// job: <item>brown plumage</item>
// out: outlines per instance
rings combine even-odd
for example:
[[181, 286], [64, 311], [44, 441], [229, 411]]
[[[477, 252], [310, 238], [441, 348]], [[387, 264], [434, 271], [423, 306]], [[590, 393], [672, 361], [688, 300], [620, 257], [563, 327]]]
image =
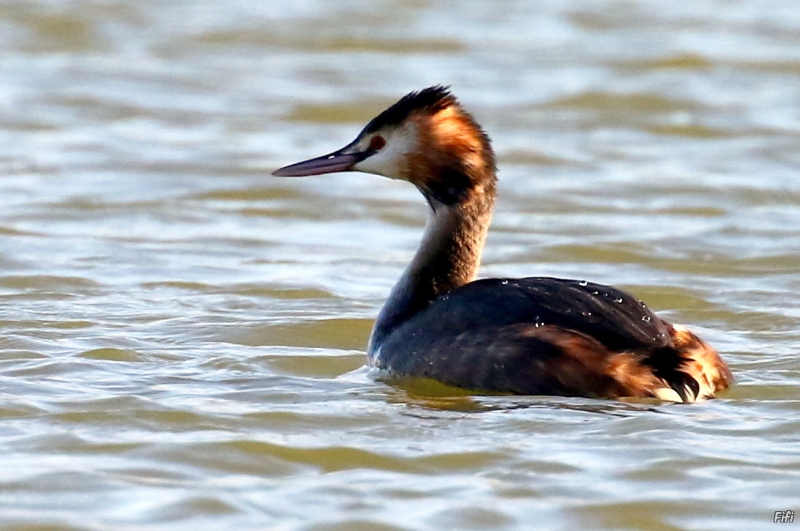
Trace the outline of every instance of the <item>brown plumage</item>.
[[728, 367], [715, 350], [683, 326], [668, 324], [668, 331], [673, 344], [684, 360], [681, 370], [691, 376], [699, 385], [698, 399], [712, 398], [718, 392], [729, 388], [734, 382], [733, 376]]
[[343, 171], [363, 171], [409, 182], [418, 188], [432, 208], [425, 234], [416, 255], [392, 291], [375, 324], [368, 349], [368, 362], [393, 374], [430, 377], [449, 384], [480, 391], [616, 398], [633, 397], [692, 402], [708, 398], [733, 384], [732, 375], [718, 353], [685, 328], [662, 321], [639, 300], [616, 288], [586, 282], [549, 278], [497, 279], [475, 280], [496, 197], [495, 158], [488, 136], [445, 87], [433, 87], [409, 94], [370, 121], [353, 142], [333, 153], [276, 170], [278, 176], [300, 176]]

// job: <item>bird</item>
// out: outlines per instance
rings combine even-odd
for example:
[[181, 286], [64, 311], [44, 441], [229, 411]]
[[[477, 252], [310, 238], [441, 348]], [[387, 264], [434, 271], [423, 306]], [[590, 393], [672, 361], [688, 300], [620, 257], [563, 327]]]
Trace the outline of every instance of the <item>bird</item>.
[[371, 120], [352, 142], [335, 152], [279, 168], [273, 176], [296, 177], [351, 171], [369, 173], [414, 184], [427, 202], [429, 215], [419, 247], [377, 316], [367, 346], [367, 364], [393, 377], [423, 377], [479, 393], [559, 396], [616, 399], [653, 399], [660, 401], [691, 403], [711, 398], [734, 383], [732, 373], [717, 351], [685, 327], [659, 318], [646, 304], [621, 289], [586, 281], [546, 277], [476, 279], [497, 195], [497, 171], [495, 155], [488, 135], [446, 86], [438, 85], [409, 93]]

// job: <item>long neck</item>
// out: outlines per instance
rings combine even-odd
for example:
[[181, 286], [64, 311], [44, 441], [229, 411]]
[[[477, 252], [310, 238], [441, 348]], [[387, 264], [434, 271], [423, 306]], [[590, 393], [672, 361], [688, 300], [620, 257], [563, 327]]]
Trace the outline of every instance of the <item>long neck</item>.
[[472, 194], [463, 201], [449, 206], [429, 200], [432, 207], [422, 241], [413, 259], [393, 289], [376, 322], [369, 342], [368, 355], [372, 361], [383, 342], [397, 327], [424, 309], [436, 299], [473, 280], [477, 273], [494, 205], [494, 188], [493, 183], [487, 190]]

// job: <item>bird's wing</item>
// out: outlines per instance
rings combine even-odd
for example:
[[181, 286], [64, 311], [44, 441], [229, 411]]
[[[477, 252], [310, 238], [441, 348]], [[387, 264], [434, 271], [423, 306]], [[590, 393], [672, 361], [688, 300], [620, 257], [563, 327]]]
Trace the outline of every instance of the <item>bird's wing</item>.
[[663, 387], [664, 383], [656, 374], [660, 371], [646, 364], [648, 357], [657, 353], [659, 362], [671, 371], [682, 363], [664, 323], [640, 301], [623, 291], [607, 286], [580, 281], [538, 277], [518, 279], [484, 279], [466, 285], [434, 301], [431, 305], [390, 333], [378, 350], [374, 364], [397, 374], [427, 376], [461, 387], [530, 394], [610, 396], [636, 395], [635, 388]]

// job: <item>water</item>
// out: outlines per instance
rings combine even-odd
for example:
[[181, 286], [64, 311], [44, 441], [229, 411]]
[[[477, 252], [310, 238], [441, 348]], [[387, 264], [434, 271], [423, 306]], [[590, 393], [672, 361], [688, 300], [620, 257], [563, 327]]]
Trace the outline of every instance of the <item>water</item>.
[[[262, 529], [315, 531], [481, 529], [772, 530], [774, 510], [800, 510], [800, 302], [800, 192], [798, 142], [800, 135], [800, 9], [791, 2], [523, 1], [254, 2], [41, 0], [0, 3], [0, 485], [0, 528], [13, 530]], [[275, 167], [340, 148], [374, 115], [409, 90], [448, 83], [493, 137], [501, 168], [500, 200], [485, 256], [484, 276], [552, 275], [612, 283], [635, 293], [670, 320], [687, 324], [720, 349], [737, 377], [737, 386], [718, 400], [691, 406], [540, 397], [481, 397], [411, 381], [388, 385], [362, 369], [370, 326], [388, 291], [415, 249], [425, 214], [424, 202], [410, 186], [361, 174], [282, 180], [268, 176]]]

